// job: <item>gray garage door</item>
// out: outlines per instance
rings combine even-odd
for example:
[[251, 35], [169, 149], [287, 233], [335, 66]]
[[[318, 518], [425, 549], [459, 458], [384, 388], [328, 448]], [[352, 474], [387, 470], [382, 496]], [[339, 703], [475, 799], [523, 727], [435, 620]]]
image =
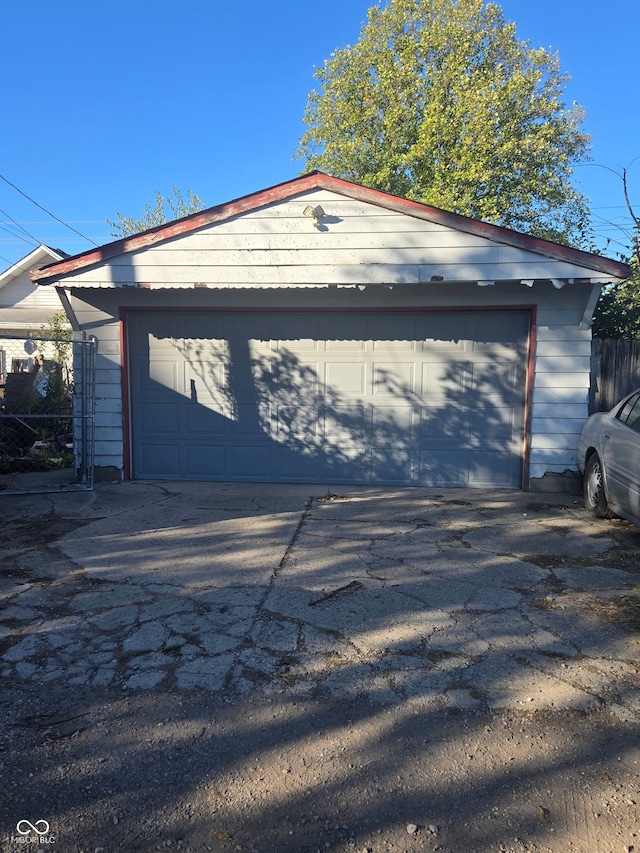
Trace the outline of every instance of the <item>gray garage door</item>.
[[160, 312], [132, 312], [128, 318], [133, 474], [136, 478], [512, 487], [521, 487], [525, 374], [529, 319], [527, 312], [510, 311], [371, 313], [324, 312], [320, 313]]

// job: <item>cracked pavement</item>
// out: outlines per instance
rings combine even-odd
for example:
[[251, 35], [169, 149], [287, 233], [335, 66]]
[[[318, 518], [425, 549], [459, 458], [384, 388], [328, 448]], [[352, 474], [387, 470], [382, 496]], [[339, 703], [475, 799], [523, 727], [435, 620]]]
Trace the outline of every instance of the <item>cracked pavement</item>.
[[298, 485], [133, 482], [97, 486], [94, 493], [0, 497], [5, 522], [0, 594], [0, 674], [16, 683], [57, 684], [127, 692], [163, 689], [243, 695], [256, 690], [293, 697], [359, 700], [382, 707], [404, 702], [423, 710], [588, 710], [605, 707], [625, 721], [640, 719], [640, 589], [639, 530], [621, 521], [588, 520], [578, 496], [413, 488], [317, 487]]

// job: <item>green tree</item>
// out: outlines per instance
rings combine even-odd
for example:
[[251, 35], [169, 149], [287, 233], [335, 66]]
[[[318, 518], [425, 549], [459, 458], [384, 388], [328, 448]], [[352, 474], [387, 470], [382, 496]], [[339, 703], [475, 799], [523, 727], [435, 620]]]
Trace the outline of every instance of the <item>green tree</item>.
[[517, 39], [515, 24], [505, 22], [500, 6], [480, 0], [389, 0], [386, 6], [372, 6], [357, 43], [335, 51], [315, 73], [320, 87], [310, 92], [303, 120], [308, 127], [300, 139], [295, 158], [305, 160], [305, 170], [316, 169], [458, 213], [551, 239], [583, 245], [588, 229], [589, 213], [585, 197], [572, 185], [572, 165], [587, 157], [591, 138], [580, 129], [585, 114], [580, 106], [564, 104], [563, 95], [568, 76], [561, 72], [558, 57]]
[[115, 221], [107, 220], [108, 224], [112, 226], [111, 236], [119, 238], [133, 235], [181, 217], [201, 211], [206, 206], [201, 198], [189, 190], [185, 200], [178, 188], [174, 186], [172, 190], [173, 195], [165, 196], [158, 190], [155, 194], [155, 205], [147, 204], [139, 218], [128, 217], [119, 212]]
[[620, 173], [611, 169], [621, 180], [625, 202], [631, 222], [630, 228], [618, 226], [625, 241], [626, 252], [620, 254], [620, 258], [631, 266], [631, 276], [623, 282], [603, 288], [594, 315], [592, 328], [594, 337], [617, 339], [640, 339], [640, 218], [631, 204], [628, 181], [628, 168], [623, 168]]

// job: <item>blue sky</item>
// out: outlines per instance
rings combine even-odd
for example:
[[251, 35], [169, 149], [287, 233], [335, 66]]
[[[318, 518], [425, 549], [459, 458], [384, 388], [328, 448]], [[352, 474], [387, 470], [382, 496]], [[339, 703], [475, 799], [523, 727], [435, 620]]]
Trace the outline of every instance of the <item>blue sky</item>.
[[[297, 0], [240, 0], [234, 3], [199, 0], [168, 3], [164, 0], [22, 0], [5, 4], [2, 13], [0, 174], [34, 201], [99, 245], [111, 239], [106, 219], [115, 219], [117, 211], [136, 217], [158, 189], [166, 195], [174, 185], [198, 193], [209, 207], [295, 177], [303, 166], [291, 158], [303, 129], [302, 116], [314, 71], [333, 50], [355, 42], [372, 0], [323, 0], [318, 4]], [[631, 198], [640, 213], [640, 158], [640, 113], [640, 73], [637, 58], [640, 15], [639, 0], [613, 0], [608, 4], [586, 0], [505, 0], [500, 3], [507, 20], [516, 22], [519, 38], [559, 53], [562, 69], [573, 77], [565, 95], [587, 109], [586, 130], [593, 135], [593, 163], [576, 168], [575, 180], [591, 199], [599, 242], [626, 239], [615, 224], [628, 224], [621, 183], [610, 170], [630, 165]], [[73, 254], [93, 245], [53, 219], [0, 179], [0, 270], [27, 254], [38, 240]], [[33, 236], [19, 240], [15, 220]], [[619, 247], [613, 241], [607, 253], [614, 256]]]

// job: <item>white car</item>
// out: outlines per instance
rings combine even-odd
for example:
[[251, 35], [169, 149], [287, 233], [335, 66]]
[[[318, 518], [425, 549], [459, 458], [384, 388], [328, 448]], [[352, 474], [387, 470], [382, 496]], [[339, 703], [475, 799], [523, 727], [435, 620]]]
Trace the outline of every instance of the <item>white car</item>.
[[607, 518], [614, 514], [640, 526], [640, 390], [636, 390], [621, 401], [609, 412], [596, 413], [588, 418], [584, 425], [578, 447], [578, 465], [583, 474], [584, 500], [586, 510], [592, 517]]

